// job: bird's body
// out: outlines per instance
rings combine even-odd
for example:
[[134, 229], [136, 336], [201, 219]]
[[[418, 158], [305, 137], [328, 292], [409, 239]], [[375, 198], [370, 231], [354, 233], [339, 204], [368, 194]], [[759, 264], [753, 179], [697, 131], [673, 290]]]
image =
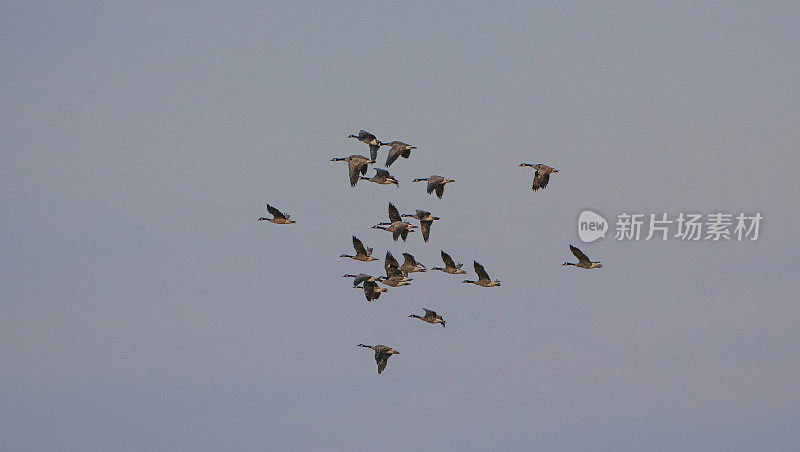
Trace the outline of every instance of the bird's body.
[[588, 257], [579, 249], [570, 244], [570, 249], [573, 254], [578, 258], [579, 262], [575, 263], [566, 262], [561, 265], [568, 266], [575, 266], [580, 268], [587, 269], [603, 268], [603, 265], [598, 261], [590, 261]]
[[416, 210], [416, 213], [412, 215], [410, 214], [404, 214], [400, 217], [409, 217], [414, 218], [420, 221], [420, 228], [422, 232], [423, 238], [425, 242], [428, 242], [430, 234], [430, 228], [434, 220], [440, 220], [440, 218], [432, 215], [430, 212], [422, 210]]
[[463, 264], [460, 263], [456, 264], [453, 260], [450, 255], [446, 253], [442, 249], [441, 256], [443, 261], [446, 267], [434, 267], [430, 270], [439, 270], [445, 273], [454, 274], [467, 274], [462, 268]]
[[444, 185], [451, 182], [455, 182], [455, 180], [449, 179], [438, 175], [434, 175], [427, 178], [418, 178], [413, 180], [412, 182], [416, 182], [427, 181], [427, 193], [430, 194], [435, 191], [438, 198], [441, 199], [443, 195]]
[[404, 158], [408, 159], [410, 155], [412, 149], [417, 149], [417, 147], [409, 145], [403, 142], [399, 141], [393, 141], [389, 143], [386, 143], [386, 145], [391, 146], [387, 156], [386, 165], [387, 169], [393, 163], [401, 156]]
[[365, 247], [361, 241], [357, 237], [353, 235], [352, 238], [353, 244], [356, 254], [354, 255], [343, 254], [339, 257], [345, 258], [349, 258], [360, 261], [366, 262], [379, 260], [380, 259], [371, 256], [373, 249], [369, 247]]
[[269, 218], [263, 217], [259, 218], [259, 221], [268, 221], [277, 224], [288, 224], [295, 223], [295, 221], [289, 219], [290, 215], [287, 213], [283, 213], [274, 207], [267, 203], [266, 208], [269, 213], [273, 215], [273, 218]]
[[367, 301], [370, 302], [373, 300], [377, 300], [382, 292], [386, 292], [389, 290], [378, 286], [376, 282], [370, 281], [363, 281], [363, 287]]
[[466, 280], [462, 281], [462, 283], [470, 283], [478, 285], [484, 287], [491, 287], [500, 286], [501, 280], [491, 280], [488, 274], [485, 270], [483, 266], [476, 261], [474, 261], [474, 267], [475, 271], [478, 276], [478, 281]]
[[363, 344], [359, 344], [356, 346], [363, 347], [373, 349], [375, 352], [375, 360], [377, 364], [378, 374], [382, 373], [386, 366], [388, 361], [389, 357], [394, 354], [400, 354], [392, 348], [381, 344], [373, 346]]
[[532, 167], [535, 171], [534, 178], [532, 184], [532, 190], [535, 191], [546, 188], [550, 178], [550, 174], [559, 172], [559, 170], [553, 168], [547, 165], [541, 164], [522, 163], [518, 166], [523, 167]]
[[349, 135], [348, 138], [356, 138], [360, 141], [368, 145], [370, 149], [370, 159], [369, 163], [375, 163], [377, 158], [377, 152], [380, 146], [386, 145], [386, 144], [377, 139], [375, 135], [364, 130], [360, 130], [359, 135]]
[[423, 308], [425, 312], [425, 316], [420, 316], [412, 314], [408, 317], [419, 319], [428, 323], [435, 324], [440, 323], [444, 328], [446, 323], [443, 318], [434, 311], [427, 308]]
[[357, 154], [342, 158], [334, 158], [330, 161], [344, 161], [348, 163], [348, 167], [349, 179], [351, 186], [356, 186], [359, 179], [359, 174], [364, 175], [366, 174], [368, 167], [369, 160], [365, 156]]
[[399, 186], [399, 181], [395, 177], [391, 176], [387, 170], [376, 168], [374, 168], [376, 172], [375, 176], [371, 178], [364, 177], [360, 177], [360, 180], [366, 180], [382, 185], [387, 185], [394, 184]]

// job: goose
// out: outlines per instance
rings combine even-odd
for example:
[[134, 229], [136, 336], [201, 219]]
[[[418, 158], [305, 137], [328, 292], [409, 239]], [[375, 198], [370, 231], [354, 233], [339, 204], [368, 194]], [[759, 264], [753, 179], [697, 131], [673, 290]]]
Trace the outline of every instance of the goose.
[[259, 221], [268, 221], [277, 224], [286, 224], [297, 223], [293, 220], [289, 220], [290, 216], [287, 212], [285, 214], [281, 212], [276, 208], [266, 203], [266, 208], [269, 213], [273, 215], [273, 218], [267, 218], [263, 217], [259, 218]]
[[367, 280], [363, 282], [363, 287], [366, 299], [369, 303], [373, 300], [377, 300], [382, 292], [387, 292], [389, 289], [378, 287], [377, 283], [372, 281]]
[[466, 271], [462, 269], [463, 264], [461, 263], [455, 264], [453, 260], [450, 255], [441, 250], [441, 256], [445, 266], [444, 268], [438, 267], [434, 267], [430, 270], [439, 270], [446, 273], [453, 274], [466, 274]]
[[396, 273], [389, 269], [399, 270], [402, 281], [409, 281], [413, 279], [407, 278], [408, 272], [403, 270], [402, 268], [389, 250], [387, 250], [386, 255], [384, 261], [385, 261], [384, 266], [388, 279], [396, 275]]
[[385, 346], [380, 344], [373, 346], [363, 344], [359, 344], [356, 346], [363, 347], [373, 349], [375, 352], [375, 359], [377, 366], [378, 374], [382, 373], [386, 366], [390, 356], [396, 354], [400, 353], [390, 347]]
[[357, 275], [350, 274], [346, 274], [342, 277], [349, 277], [354, 278], [353, 284], [353, 288], [362, 288], [358, 285], [366, 281], [375, 282], [379, 280], [379, 277], [375, 277], [368, 274], [362, 273]]
[[598, 261], [590, 261], [588, 257], [579, 249], [570, 244], [570, 249], [573, 254], [577, 257], [579, 261], [577, 264], [568, 262], [563, 263], [562, 265], [566, 266], [570, 265], [585, 269], [603, 268], [603, 265]]
[[531, 167], [535, 170], [535, 174], [533, 180], [532, 186], [532, 190], [535, 191], [546, 188], [550, 178], [550, 174], [559, 172], [560, 171], [549, 166], [542, 164], [521, 163], [519, 166], [522, 167]]
[[369, 247], [365, 247], [361, 241], [354, 235], [352, 237], [353, 246], [357, 254], [353, 255], [343, 254], [339, 257], [345, 258], [349, 258], [360, 261], [366, 262], [379, 260], [380, 259], [371, 256], [373, 249]]
[[372, 178], [362, 177], [358, 178], [361, 180], [365, 180], [377, 183], [378, 184], [385, 185], [394, 184], [399, 187], [399, 181], [395, 177], [391, 176], [387, 170], [375, 168], [376, 174]]
[[446, 323], [443, 318], [434, 311], [427, 308], [423, 308], [425, 315], [421, 317], [417, 315], [412, 314], [407, 317], [416, 318], [431, 324], [441, 323], [444, 329]]
[[378, 281], [385, 285], [392, 287], [397, 287], [409, 285], [412, 279], [404, 275], [402, 271], [395, 267], [386, 267], [387, 278], [382, 277], [378, 278]]
[[393, 240], [396, 241], [399, 237], [406, 241], [408, 234], [416, 228], [409, 223], [402, 220], [398, 210], [393, 203], [389, 203], [388, 208], [390, 223], [380, 223], [371, 227], [374, 229], [379, 229], [386, 230], [392, 233]]
[[417, 147], [409, 145], [403, 142], [399, 141], [394, 141], [385, 144], [391, 147], [387, 156], [386, 165], [387, 169], [393, 163], [401, 156], [407, 159], [411, 156], [410, 155], [412, 149], [417, 149]]
[[369, 160], [365, 156], [357, 154], [342, 158], [334, 158], [330, 161], [345, 161], [348, 163], [349, 179], [352, 186], [356, 186], [359, 179], [359, 174], [364, 175], [366, 174], [368, 167]]
[[403, 264], [398, 269], [405, 274], [416, 272], [425, 272], [427, 271], [424, 265], [420, 263], [416, 262], [414, 256], [408, 253], [402, 253], [405, 259]]
[[497, 280], [492, 281], [489, 277], [483, 266], [476, 261], [474, 261], [474, 267], [475, 271], [478, 276], [478, 281], [465, 280], [461, 283], [470, 283], [478, 285], [484, 287], [489, 287], [500, 286], [501, 281]]
[[443, 176], [434, 175], [427, 178], [418, 178], [413, 180], [412, 182], [416, 182], [427, 181], [427, 193], [430, 194], [435, 190], [438, 198], [441, 199], [443, 195], [444, 185], [451, 182], [455, 182], [455, 180], [450, 179], [442, 177]]
[[377, 153], [380, 146], [386, 145], [386, 143], [383, 143], [379, 140], [372, 134], [364, 130], [360, 130], [359, 135], [349, 135], [348, 138], [356, 138], [360, 141], [368, 145], [370, 149], [370, 159], [369, 163], [376, 163]]
[[404, 214], [400, 217], [409, 217], [417, 219], [420, 221], [420, 228], [422, 232], [423, 238], [425, 242], [428, 242], [430, 233], [430, 228], [434, 220], [440, 220], [440, 218], [433, 216], [430, 212], [422, 210], [416, 210], [416, 213], [412, 215], [410, 214]]

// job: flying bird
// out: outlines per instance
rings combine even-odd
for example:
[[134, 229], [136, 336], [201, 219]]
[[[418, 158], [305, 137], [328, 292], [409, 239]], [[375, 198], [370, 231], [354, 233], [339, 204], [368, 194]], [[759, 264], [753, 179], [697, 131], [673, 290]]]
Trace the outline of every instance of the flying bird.
[[439, 270], [451, 274], [466, 274], [466, 271], [462, 270], [463, 263], [455, 264], [455, 263], [450, 255], [441, 250], [441, 256], [445, 266], [444, 268], [440, 267], [432, 267], [431, 270]]
[[412, 182], [416, 182], [427, 181], [427, 193], [430, 194], [435, 190], [437, 196], [440, 200], [442, 197], [445, 184], [456, 181], [451, 179], [436, 175], [433, 175], [427, 178], [418, 178], [413, 180]]
[[377, 153], [380, 146], [387, 145], [376, 138], [375, 135], [364, 130], [360, 130], [359, 135], [349, 135], [348, 138], [356, 138], [360, 141], [368, 145], [370, 150], [370, 159], [369, 163], [376, 163]]
[[357, 254], [353, 255], [343, 254], [339, 257], [345, 258], [349, 258], [360, 261], [366, 262], [379, 260], [380, 259], [371, 256], [372, 254], [373, 248], [365, 247], [361, 241], [357, 237], [353, 235], [352, 238], [353, 246]]
[[390, 148], [387, 156], [386, 165], [387, 169], [393, 163], [401, 156], [407, 159], [411, 156], [410, 155], [412, 149], [417, 149], [417, 147], [409, 145], [403, 142], [399, 141], [393, 141], [385, 144], [391, 147]]
[[561, 265], [567, 266], [570, 265], [585, 269], [603, 268], [603, 265], [598, 261], [590, 261], [588, 257], [579, 249], [570, 244], [570, 249], [573, 254], [578, 258], [579, 262], [575, 263], [566, 262]]
[[386, 170], [377, 168], [375, 168], [376, 174], [372, 178], [360, 177], [360, 180], [365, 180], [373, 182], [378, 184], [385, 185], [394, 184], [399, 187], [399, 181]]
[[500, 286], [500, 280], [496, 280], [492, 281], [489, 277], [483, 266], [476, 261], [474, 261], [474, 267], [475, 271], [478, 276], [478, 281], [465, 280], [461, 283], [470, 283], [478, 285], [484, 287], [491, 287]]
[[417, 315], [412, 314], [407, 317], [415, 318], [419, 319], [428, 323], [435, 324], [440, 323], [444, 328], [446, 323], [443, 318], [434, 311], [427, 308], [423, 308], [425, 315], [421, 317]]
[[348, 165], [349, 178], [351, 186], [356, 186], [359, 179], [359, 174], [364, 175], [366, 174], [368, 167], [369, 160], [363, 155], [354, 154], [344, 158], [334, 158], [330, 161], [346, 161]]
[[417, 219], [420, 221], [420, 226], [422, 233], [424, 241], [428, 242], [430, 234], [430, 228], [434, 220], [440, 220], [440, 218], [432, 215], [430, 212], [422, 210], [416, 210], [416, 214], [404, 214], [400, 217], [409, 217]]
[[263, 217], [259, 218], [259, 221], [268, 221], [277, 224], [286, 224], [297, 223], [293, 220], [289, 220], [290, 216], [288, 213], [283, 213], [276, 208], [272, 206], [267, 203], [266, 208], [269, 213], [273, 215], [273, 218], [269, 218]]
[[390, 347], [385, 346], [380, 344], [372, 346], [361, 344], [356, 345], [362, 347], [373, 349], [375, 352], [375, 360], [377, 364], [378, 374], [381, 374], [387, 364], [388, 358], [392, 355], [400, 353]]
[[535, 171], [532, 186], [532, 190], [535, 191], [546, 188], [550, 178], [550, 174], [559, 172], [560, 171], [549, 166], [542, 164], [521, 163], [519, 166], [522, 167], [532, 167]]

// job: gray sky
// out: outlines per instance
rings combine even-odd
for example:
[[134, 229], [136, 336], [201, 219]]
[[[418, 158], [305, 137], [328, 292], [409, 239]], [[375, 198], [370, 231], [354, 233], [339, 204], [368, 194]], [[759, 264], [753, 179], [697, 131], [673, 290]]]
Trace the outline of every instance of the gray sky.
[[[687, 3], [541, 4], [297, 2], [275, 4], [182, 2], [138, 4], [6, 2], [0, 6], [0, 240], [0, 442], [5, 450], [161, 449], [510, 450], [798, 449], [800, 359], [797, 190], [800, 90], [800, 8], [790, 3]], [[619, 212], [762, 212], [761, 238], [754, 242], [623, 242], [607, 239], [580, 247], [607, 266], [597, 272], [565, 268], [578, 214], [587, 207], [613, 218]], [[462, 277], [428, 273], [368, 304], [341, 274], [382, 271], [382, 264], [340, 259], [354, 233], [377, 254], [411, 252], [429, 267], [440, 264], [440, 248], [470, 268], [474, 258], [504, 284], [492, 290], [459, 283]], [[347, 184], [345, 165], [328, 159], [367, 151], [366, 146], [344, 137], [363, 128], [420, 148], [391, 167], [401, 187]], [[417, 235], [398, 243], [369, 226], [385, 219], [389, 200], [406, 212], [420, 207], [440, 216], [426, 245]], [[543, 192], [530, 191], [531, 171], [516, 166], [521, 162], [543, 162], [561, 170]], [[371, 353], [354, 345], [384, 343], [401, 351], [378, 377]], [[456, 178], [439, 201], [410, 179], [433, 174]], [[288, 228], [258, 221], [267, 200], [299, 221]], [[446, 330], [405, 316], [433, 307], [449, 322]]]

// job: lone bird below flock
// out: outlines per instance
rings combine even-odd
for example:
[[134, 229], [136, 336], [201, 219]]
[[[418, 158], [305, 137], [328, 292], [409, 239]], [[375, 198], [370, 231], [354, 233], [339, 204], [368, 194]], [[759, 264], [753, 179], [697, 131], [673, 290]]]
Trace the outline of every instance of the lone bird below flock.
[[570, 244], [570, 249], [573, 254], [577, 257], [579, 261], [577, 264], [568, 262], [563, 263], [562, 265], [567, 266], [575, 266], [580, 268], [587, 269], [603, 268], [603, 265], [598, 261], [590, 261], [588, 257], [579, 249]]
[[374, 168], [376, 172], [375, 176], [371, 178], [364, 177], [360, 177], [360, 180], [365, 180], [373, 182], [378, 184], [385, 185], [394, 184], [399, 187], [399, 181], [395, 177], [391, 176], [387, 170], [376, 168]]
[[427, 193], [430, 194], [435, 190], [438, 198], [441, 199], [443, 195], [444, 185], [451, 182], [455, 182], [455, 180], [449, 179], [438, 175], [434, 175], [427, 178], [419, 178], [412, 180], [415, 182], [427, 181]]
[[353, 244], [356, 254], [354, 255], [343, 254], [339, 257], [345, 258], [349, 258], [360, 261], [366, 262], [379, 260], [380, 259], [371, 256], [373, 249], [369, 247], [365, 247], [361, 241], [357, 237], [353, 235], [352, 238]]
[[356, 345], [360, 347], [370, 348], [375, 351], [375, 360], [377, 364], [378, 374], [381, 374], [387, 365], [388, 359], [391, 355], [400, 353], [389, 347], [380, 344], [373, 346], [362, 344]]
[[461, 283], [470, 283], [478, 285], [484, 287], [489, 287], [500, 286], [501, 280], [496, 280], [492, 281], [489, 277], [483, 266], [476, 261], [474, 261], [474, 267], [475, 271], [478, 276], [478, 281], [465, 280]]
[[286, 224], [297, 223], [293, 220], [289, 220], [290, 216], [288, 213], [285, 214], [280, 211], [267, 203], [266, 208], [269, 213], [273, 215], [273, 218], [267, 218], [265, 217], [259, 218], [259, 221], [268, 221], [277, 224]]
[[462, 268], [463, 264], [461, 263], [455, 264], [455, 263], [450, 255], [441, 250], [441, 256], [445, 266], [444, 268], [440, 267], [432, 267], [431, 270], [439, 270], [451, 274], [467, 274]]
[[359, 179], [359, 174], [364, 175], [366, 174], [368, 167], [369, 160], [365, 156], [356, 154], [343, 158], [334, 158], [330, 161], [345, 161], [348, 163], [349, 179], [352, 186], [356, 186]]
[[360, 141], [368, 145], [370, 149], [370, 159], [369, 163], [376, 163], [377, 153], [380, 146], [387, 145], [379, 140], [372, 134], [364, 130], [360, 130], [359, 135], [349, 135], [348, 138], [356, 138]]
[[391, 147], [387, 156], [386, 165], [384, 165], [388, 168], [396, 161], [398, 157], [402, 156], [404, 158], [408, 159], [410, 155], [412, 149], [417, 149], [417, 147], [409, 145], [403, 142], [399, 141], [395, 141], [388, 143], [385, 144]]
[[535, 171], [532, 186], [532, 190], [535, 191], [546, 188], [550, 178], [550, 174], [559, 172], [560, 171], [549, 166], [542, 164], [521, 163], [519, 166], [522, 167], [532, 167]]
[[435, 324], [440, 323], [444, 328], [446, 323], [443, 318], [434, 311], [426, 308], [423, 308], [425, 315], [421, 317], [417, 315], [412, 314], [407, 317], [415, 318], [419, 319], [428, 323]]

